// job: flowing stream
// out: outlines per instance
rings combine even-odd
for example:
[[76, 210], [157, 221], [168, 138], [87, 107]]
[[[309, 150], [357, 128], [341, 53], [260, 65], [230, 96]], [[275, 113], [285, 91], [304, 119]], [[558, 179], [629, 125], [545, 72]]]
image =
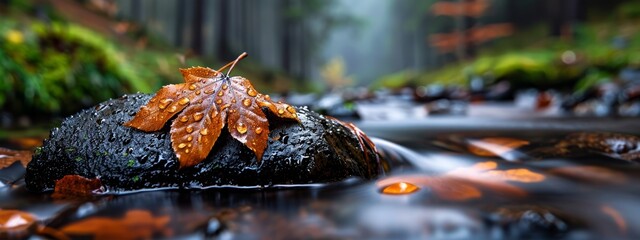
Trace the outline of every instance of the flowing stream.
[[603, 119], [560, 120], [548, 119], [489, 121], [480, 120], [469, 126], [444, 119], [436, 119], [427, 124], [415, 122], [362, 122], [357, 125], [371, 135], [379, 151], [388, 163], [390, 171], [374, 181], [351, 179], [336, 183], [271, 187], [263, 189], [220, 187], [201, 190], [166, 190], [135, 192], [117, 195], [106, 195], [88, 199], [69, 199], [26, 191], [21, 177], [25, 169], [18, 162], [0, 170], [0, 209], [12, 209], [30, 213], [36, 217], [38, 227], [25, 232], [53, 238], [64, 236], [92, 236], [96, 239], [131, 237], [160, 237], [246, 239], [298, 239], [303, 238], [360, 239], [364, 238], [387, 239], [465, 239], [494, 238], [634, 239], [640, 236], [637, 225], [640, 221], [639, 195], [640, 162], [637, 120], [621, 119], [612, 123]]

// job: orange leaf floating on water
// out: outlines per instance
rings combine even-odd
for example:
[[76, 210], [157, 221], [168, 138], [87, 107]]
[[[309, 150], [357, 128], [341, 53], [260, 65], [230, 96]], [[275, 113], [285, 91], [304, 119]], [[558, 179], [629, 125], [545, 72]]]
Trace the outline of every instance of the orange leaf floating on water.
[[471, 182], [461, 179], [454, 178], [448, 177], [438, 177], [431, 179], [430, 186], [435, 193], [441, 198], [446, 200], [459, 201], [463, 201], [480, 198], [482, 197], [482, 192], [475, 186]]
[[502, 156], [504, 154], [515, 149], [529, 144], [529, 142], [524, 140], [517, 139], [511, 138], [502, 138], [498, 137], [496, 138], [485, 138], [478, 140], [469, 140], [468, 150], [472, 153], [479, 156], [488, 157]]
[[438, 197], [445, 200], [460, 201], [464, 201], [481, 198], [483, 195], [481, 189], [488, 189], [494, 192], [513, 197], [525, 197], [528, 193], [523, 189], [508, 182], [533, 183], [540, 182], [546, 179], [545, 175], [521, 168], [502, 170], [498, 170], [498, 163], [494, 161], [487, 161], [474, 164], [470, 166], [459, 167], [437, 176], [421, 175], [412, 175], [391, 177], [380, 180], [375, 184], [384, 192], [402, 189], [399, 184], [404, 183], [410, 183], [418, 188], [427, 188], [434, 192]]
[[[258, 161], [260, 161], [268, 142], [269, 124], [265, 114], [261, 108], [267, 108], [277, 116], [297, 120], [296, 110], [288, 104], [272, 101], [269, 96], [258, 93], [247, 79], [239, 76], [231, 77], [220, 72], [230, 64], [217, 71], [209, 68], [195, 67], [181, 70], [185, 83], [165, 86], [144, 106], [138, 112], [133, 119], [124, 125], [144, 131], [157, 131], [163, 128], [167, 121], [178, 114], [171, 126], [171, 137], [172, 147], [180, 162], [180, 168], [193, 166], [204, 160], [208, 155], [220, 134], [223, 127], [228, 124], [230, 134], [254, 152]], [[231, 63], [231, 68], [241, 59], [245, 57], [245, 52]]]
[[510, 181], [521, 182], [525, 183], [540, 182], [544, 180], [545, 176], [541, 174], [533, 172], [527, 169], [519, 168], [520, 169], [498, 170], [492, 170], [486, 172], [487, 176], [495, 177], [495, 179], [499, 179], [505, 181]]
[[30, 160], [31, 162], [32, 155], [31, 151], [20, 151], [3, 148], [0, 147], [0, 169], [4, 168], [9, 166], [15, 162], [20, 162], [23, 166], [27, 165]]
[[394, 183], [387, 186], [382, 189], [382, 193], [392, 195], [401, 195], [413, 193], [421, 189], [417, 186], [411, 183], [405, 182], [396, 182], [398, 183]]
[[150, 239], [155, 235], [159, 233], [164, 233], [165, 237], [168, 235], [166, 227], [170, 220], [169, 216], [154, 217], [149, 211], [143, 210], [131, 210], [126, 213], [124, 217], [119, 219], [115, 219], [106, 217], [94, 217], [75, 222], [63, 227], [61, 231], [66, 234], [74, 236], [93, 236], [93, 239], [99, 240], [104, 239], [119, 239], [123, 240], [146, 239]]

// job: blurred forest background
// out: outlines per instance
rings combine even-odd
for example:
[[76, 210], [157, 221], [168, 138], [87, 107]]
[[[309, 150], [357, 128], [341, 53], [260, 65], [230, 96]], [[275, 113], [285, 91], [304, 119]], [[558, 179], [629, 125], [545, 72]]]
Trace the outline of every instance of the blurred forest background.
[[137, 91], [153, 93], [162, 85], [181, 81], [177, 68], [198, 65], [217, 68], [245, 51], [250, 55], [233, 73], [247, 77], [261, 90], [286, 96], [298, 93], [325, 93], [355, 89], [366, 92], [382, 89], [428, 86], [454, 86], [475, 91], [504, 82], [514, 86], [545, 90], [550, 88], [575, 92], [584, 91], [600, 83], [617, 81], [623, 73], [634, 77], [640, 65], [640, 2], [616, 0], [603, 1], [591, 0], [309, 0], [302, 1], [288, 0], [163, 0], [0, 0], [0, 120], [3, 126], [24, 125], [38, 117], [64, 116], [106, 99]]

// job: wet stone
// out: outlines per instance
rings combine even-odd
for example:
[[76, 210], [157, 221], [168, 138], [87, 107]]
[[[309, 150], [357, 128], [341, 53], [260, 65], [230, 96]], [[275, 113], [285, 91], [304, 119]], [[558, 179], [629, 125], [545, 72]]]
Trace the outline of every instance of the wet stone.
[[561, 214], [554, 210], [545, 208], [540, 206], [530, 205], [524, 205], [522, 206], [508, 206], [497, 209], [490, 217], [497, 227], [503, 230], [506, 238], [511, 239], [550, 239], [563, 237], [570, 231], [569, 226], [576, 226], [581, 224], [574, 222], [570, 222]]
[[[137, 110], [149, 101], [151, 95], [136, 94], [102, 103], [102, 105], [120, 111], [108, 111], [89, 108], [64, 120], [61, 126], [53, 130], [40, 151], [36, 153], [27, 168], [25, 179], [28, 189], [35, 191], [47, 191], [53, 189], [56, 181], [67, 175], [78, 175], [90, 179], [99, 178], [106, 190], [112, 192], [156, 188], [199, 188], [228, 185], [247, 186], [269, 186], [279, 184], [298, 184], [335, 182], [352, 177], [371, 179], [379, 174], [379, 164], [377, 154], [368, 149], [362, 150], [358, 140], [347, 128], [306, 109], [298, 109], [299, 122], [282, 119], [266, 111], [270, 123], [269, 142], [261, 161], [257, 161], [254, 152], [230, 136], [228, 128], [241, 132], [247, 132], [247, 126], [225, 126], [206, 160], [192, 167], [181, 169], [171, 145], [168, 123], [161, 131], [147, 133], [121, 125], [134, 117], [127, 113]], [[308, 156], [300, 161], [286, 161], [297, 156]], [[96, 119], [106, 119], [99, 126]], [[264, 129], [251, 129], [259, 134]], [[117, 136], [116, 140], [109, 141], [113, 134]]]

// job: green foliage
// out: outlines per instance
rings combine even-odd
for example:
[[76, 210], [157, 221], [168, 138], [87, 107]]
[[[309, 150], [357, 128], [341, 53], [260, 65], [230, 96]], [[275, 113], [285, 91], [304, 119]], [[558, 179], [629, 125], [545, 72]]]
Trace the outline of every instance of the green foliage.
[[617, 10], [618, 16], [624, 19], [629, 19], [640, 18], [640, 2], [634, 1], [629, 1], [618, 6]]
[[155, 84], [160, 85], [155, 78], [144, 79], [133, 67], [124, 51], [94, 32], [73, 24], [54, 22], [47, 24], [37, 21], [25, 23], [3, 18], [0, 21], [0, 106], [10, 112], [31, 114], [38, 113], [52, 114], [61, 113], [70, 113], [112, 97], [116, 97], [124, 93], [138, 91], [151, 92]]
[[[640, 55], [636, 54], [640, 46], [640, 28], [632, 21], [619, 24], [612, 28], [613, 22], [600, 22], [581, 25], [576, 28], [576, 38], [572, 41], [550, 38], [540, 38], [541, 32], [539, 28], [533, 27], [530, 32], [525, 32], [508, 39], [496, 41], [496, 45], [490, 48], [482, 50], [477, 58], [473, 61], [449, 65], [434, 71], [422, 72], [411, 72], [405, 71], [381, 77], [373, 87], [385, 87], [396, 88], [409, 85], [426, 85], [436, 83], [441, 84], [466, 85], [472, 77], [482, 77], [488, 85], [501, 80], [509, 81], [516, 86], [541, 88], [558, 87], [580, 91], [599, 83], [613, 80], [621, 69], [629, 66], [640, 67]], [[536, 38], [537, 35], [537, 41], [523, 40]]]

